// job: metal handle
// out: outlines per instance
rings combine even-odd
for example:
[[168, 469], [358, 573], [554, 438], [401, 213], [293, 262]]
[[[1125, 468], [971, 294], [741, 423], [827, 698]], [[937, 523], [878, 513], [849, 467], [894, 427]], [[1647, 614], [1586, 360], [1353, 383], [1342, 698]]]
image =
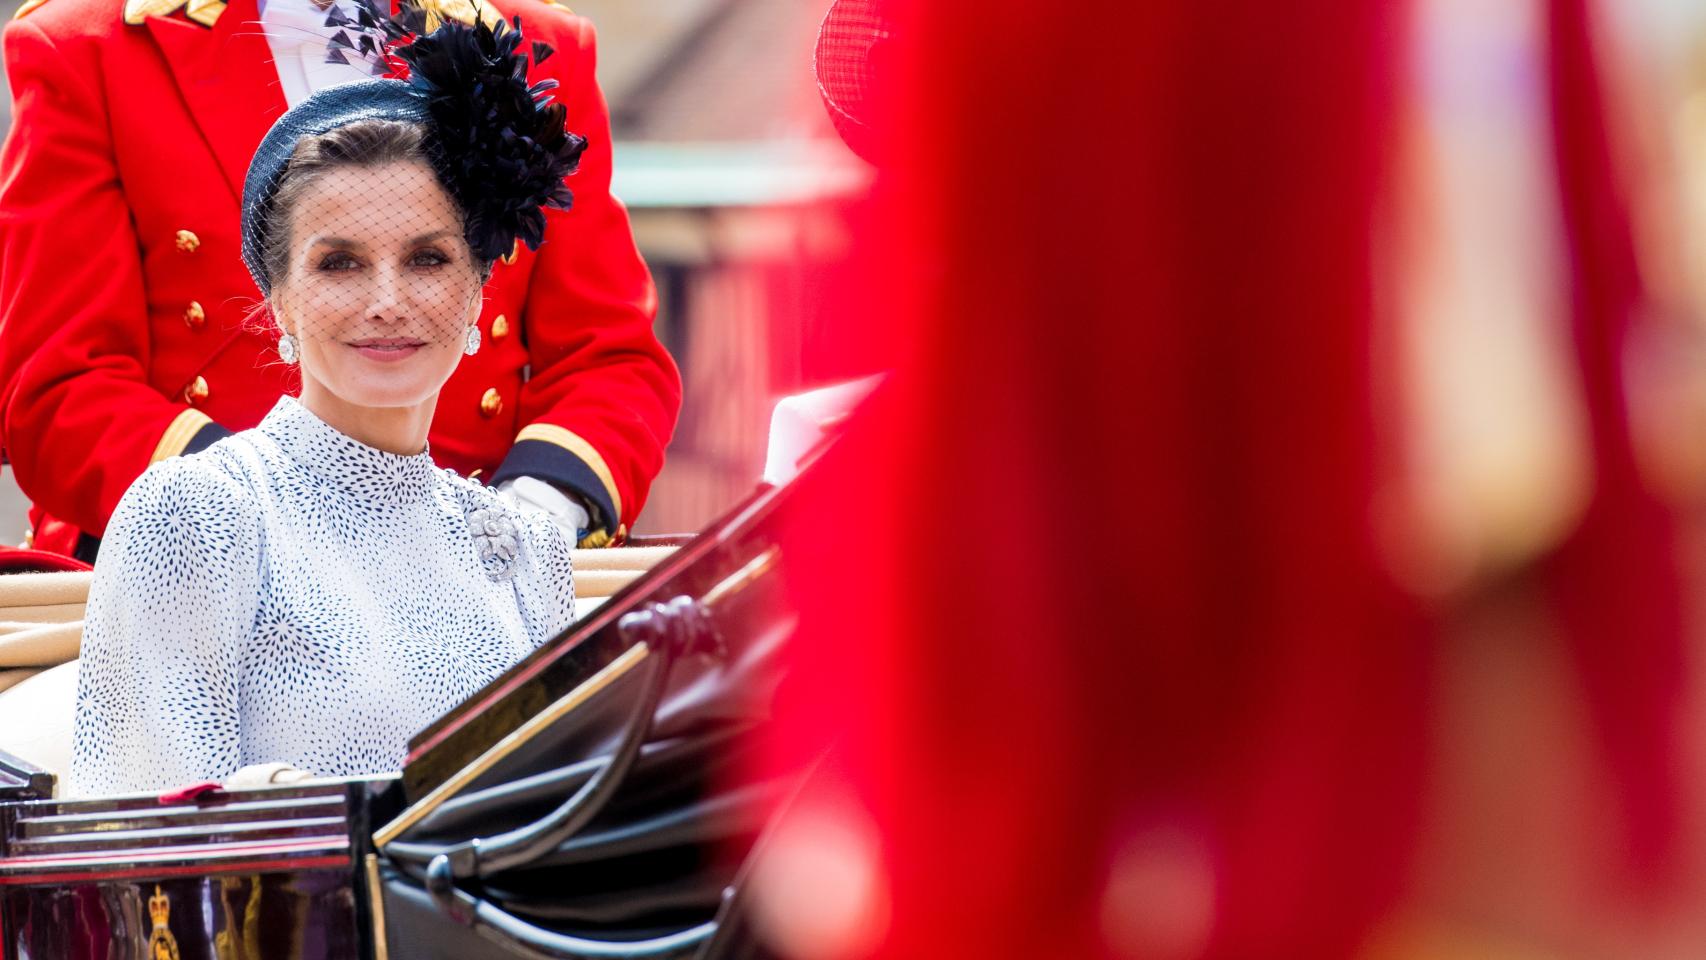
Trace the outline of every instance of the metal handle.
[[[603, 941], [565, 935], [536, 926], [509, 913], [496, 904], [476, 898], [457, 887], [445, 876], [452, 903], [452, 916], [479, 935], [510, 950], [543, 960], [681, 960], [697, 956], [716, 931], [716, 923], [708, 922], [676, 933], [641, 941]], [[429, 886], [442, 861], [436, 860], [428, 870]]]

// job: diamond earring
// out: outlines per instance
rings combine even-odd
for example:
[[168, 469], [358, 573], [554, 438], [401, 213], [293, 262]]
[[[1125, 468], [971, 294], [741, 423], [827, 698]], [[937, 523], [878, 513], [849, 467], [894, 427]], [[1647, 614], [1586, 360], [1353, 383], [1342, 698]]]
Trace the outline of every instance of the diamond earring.
[[298, 356], [298, 344], [296, 338], [290, 334], [286, 333], [281, 335], [277, 343], [277, 349], [280, 359], [287, 364], [293, 364], [297, 362]]
[[464, 355], [471, 356], [477, 353], [481, 345], [481, 335], [480, 330], [476, 324], [468, 329], [464, 351]]

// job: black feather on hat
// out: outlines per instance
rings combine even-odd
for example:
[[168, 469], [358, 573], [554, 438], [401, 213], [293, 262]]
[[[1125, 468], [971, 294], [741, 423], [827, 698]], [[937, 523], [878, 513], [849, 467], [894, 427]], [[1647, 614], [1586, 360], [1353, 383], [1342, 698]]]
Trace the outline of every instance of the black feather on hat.
[[[573, 196], [563, 179], [575, 171], [587, 141], [565, 130], [566, 108], [548, 94], [559, 85], [554, 79], [528, 85], [529, 53], [523, 52], [520, 17], [508, 28], [500, 21], [496, 30], [477, 20], [471, 27], [447, 20], [434, 31], [392, 51], [409, 67], [409, 85], [427, 101], [435, 137], [444, 154], [451, 183], [463, 185], [458, 195], [468, 213], [467, 237], [476, 254], [490, 261], [509, 253], [517, 239], [535, 250], [542, 241], [545, 223], [542, 207], [569, 209]], [[546, 44], [534, 43], [534, 56], [551, 50]]]

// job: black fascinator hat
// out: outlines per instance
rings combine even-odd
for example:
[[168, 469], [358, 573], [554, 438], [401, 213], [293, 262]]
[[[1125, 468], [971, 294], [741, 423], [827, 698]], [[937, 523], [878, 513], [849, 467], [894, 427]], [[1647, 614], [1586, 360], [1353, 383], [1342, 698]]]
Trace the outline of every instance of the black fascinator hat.
[[544, 208], [569, 209], [573, 196], [563, 179], [576, 171], [586, 139], [565, 129], [566, 109], [548, 94], [558, 84], [551, 79], [528, 85], [528, 62], [541, 63], [553, 52], [548, 45], [534, 41], [524, 52], [520, 18], [489, 24], [479, 17], [470, 25], [446, 18], [428, 33], [426, 12], [409, 1], [393, 16], [381, 0], [359, 0], [355, 17], [329, 13], [328, 26], [340, 28], [332, 42], [332, 58], [364, 60], [380, 78], [341, 84], [321, 90], [283, 114], [257, 148], [245, 180], [242, 209], [242, 258], [263, 294], [271, 291], [263, 260], [272, 224], [272, 204], [299, 142], [360, 121], [399, 121], [422, 125], [431, 166], [464, 215], [465, 240], [476, 257], [489, 263], [510, 253], [518, 241], [536, 250], [544, 238]]

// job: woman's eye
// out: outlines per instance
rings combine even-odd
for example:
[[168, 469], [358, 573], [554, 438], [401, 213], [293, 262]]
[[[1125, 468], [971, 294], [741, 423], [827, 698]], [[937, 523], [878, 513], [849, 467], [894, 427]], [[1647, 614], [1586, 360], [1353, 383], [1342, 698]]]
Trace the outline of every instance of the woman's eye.
[[410, 265], [414, 267], [431, 267], [443, 265], [449, 262], [449, 258], [441, 252], [434, 250], [423, 250], [415, 253], [410, 260]]
[[353, 269], [358, 265], [356, 259], [348, 253], [338, 252], [326, 255], [320, 262], [318, 270], [327, 271], [340, 271]]

